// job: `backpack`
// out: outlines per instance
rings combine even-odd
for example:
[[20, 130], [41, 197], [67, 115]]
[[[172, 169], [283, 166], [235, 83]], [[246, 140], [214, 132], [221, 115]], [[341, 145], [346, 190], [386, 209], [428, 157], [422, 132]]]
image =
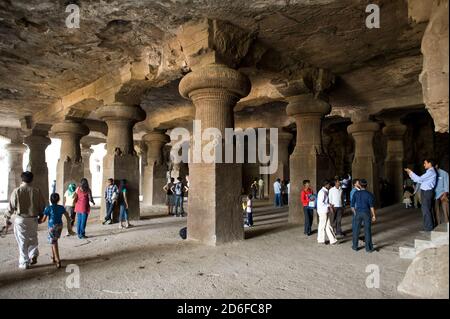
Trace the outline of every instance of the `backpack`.
[[175, 189], [175, 195], [182, 195], [183, 193], [183, 187], [181, 182], [178, 182], [175, 186], [174, 191]]
[[184, 241], [187, 237], [187, 227], [182, 227], [184, 228], [180, 229], [179, 234], [180, 236]]

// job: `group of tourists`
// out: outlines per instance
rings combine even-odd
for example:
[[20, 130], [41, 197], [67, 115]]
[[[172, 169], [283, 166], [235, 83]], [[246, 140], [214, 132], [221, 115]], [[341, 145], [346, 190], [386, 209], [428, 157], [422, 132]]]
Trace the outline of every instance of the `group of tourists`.
[[[6, 213], [7, 225], [11, 225], [10, 218], [15, 215], [13, 227], [15, 236], [19, 249], [19, 269], [26, 269], [35, 264], [39, 255], [37, 231], [38, 225], [48, 221], [48, 242], [52, 247], [52, 260], [58, 269], [62, 266], [59, 253], [58, 242], [63, 230], [63, 215], [66, 219], [67, 236], [77, 235], [81, 239], [88, 238], [85, 232], [91, 205], [95, 205], [87, 178], [82, 178], [78, 186], [71, 182], [64, 193], [64, 206], [59, 204], [61, 198], [59, 194], [54, 191], [50, 196], [50, 204], [46, 200], [40, 189], [32, 186], [33, 176], [32, 172], [26, 171], [21, 174], [22, 183], [19, 187], [13, 190]], [[112, 222], [112, 212], [116, 203], [120, 208], [120, 228], [124, 228], [123, 223], [125, 221], [125, 228], [129, 228], [128, 215], [128, 205], [126, 180], [121, 180], [119, 189], [114, 183], [114, 179], [109, 179], [105, 192], [106, 210], [105, 224]], [[77, 228], [75, 233], [72, 229], [75, 224]]]
[[127, 180], [125, 179], [120, 180], [119, 188], [115, 183], [113, 178], [108, 178], [107, 184], [104, 195], [106, 210], [105, 218], [102, 225], [108, 225], [113, 223], [113, 216], [114, 208], [118, 206], [119, 212], [119, 229], [128, 228], [132, 226], [129, 222], [128, 214], [128, 210], [129, 206], [128, 201], [129, 191], [127, 185]]
[[[38, 224], [48, 221], [48, 241], [52, 246], [52, 261], [59, 268], [61, 264], [58, 247], [58, 241], [63, 229], [62, 215], [67, 219], [67, 236], [76, 235], [81, 239], [88, 238], [85, 233], [87, 221], [90, 211], [90, 204], [95, 205], [87, 178], [82, 178], [78, 186], [73, 183], [69, 184], [64, 194], [64, 206], [59, 204], [61, 196], [55, 192], [51, 193], [49, 206], [40, 189], [31, 186], [33, 174], [27, 171], [21, 174], [22, 184], [12, 192], [7, 210], [5, 214], [7, 228], [10, 224], [11, 215], [16, 214], [13, 225], [15, 237], [19, 247], [19, 268], [26, 269], [35, 264], [39, 255], [37, 234]], [[324, 180], [319, 191], [315, 193], [309, 180], [304, 180], [300, 196], [304, 214], [304, 234], [311, 237], [314, 212], [316, 209], [318, 217], [317, 243], [324, 244], [328, 241], [330, 245], [335, 245], [345, 236], [341, 224], [345, 209], [348, 203], [352, 212], [352, 249], [358, 250], [360, 228], [364, 225], [364, 236], [365, 248], [368, 253], [373, 251], [371, 224], [376, 221], [375, 196], [367, 190], [368, 182], [364, 179], [352, 179], [349, 174], [342, 178], [336, 177], [332, 180]], [[415, 184], [413, 190], [405, 186], [404, 201], [407, 208], [412, 205], [411, 197], [419, 197], [423, 216], [423, 227], [425, 232], [432, 231], [442, 220], [448, 223], [449, 217], [448, 197], [449, 187], [449, 175], [431, 159], [426, 159], [423, 163], [426, 172], [420, 177], [407, 167], [405, 171]], [[107, 182], [104, 195], [106, 210], [104, 225], [113, 223], [114, 208], [119, 207], [119, 229], [131, 227], [128, 218], [128, 188], [126, 179], [121, 179], [118, 187], [111, 177]], [[183, 201], [189, 189], [189, 179], [186, 175], [186, 184], [181, 177], [171, 179], [163, 188], [169, 215], [184, 216]], [[253, 226], [253, 199], [264, 199], [264, 179], [253, 180], [250, 192], [242, 202], [245, 218], [244, 228]], [[290, 183], [277, 178], [273, 185], [275, 207], [281, 207], [288, 202], [282, 198], [285, 193], [288, 198], [290, 191]], [[76, 224], [76, 233], [71, 229]]]
[[[317, 243], [325, 245], [327, 238], [330, 245], [334, 245], [338, 243], [338, 239], [343, 238], [345, 234], [342, 229], [342, 218], [344, 214], [348, 194], [351, 210], [353, 214], [352, 225], [352, 247], [356, 252], [358, 249], [360, 228], [364, 223], [365, 235], [365, 247], [367, 252], [373, 252], [373, 247], [371, 236], [371, 223], [376, 220], [375, 211], [375, 196], [367, 190], [368, 182], [364, 179], [353, 179], [353, 188], [350, 192], [344, 191], [352, 181], [349, 175], [343, 179], [336, 177], [332, 180], [323, 180], [321, 188], [317, 194], [314, 193], [309, 180], [303, 180], [303, 188], [300, 194], [300, 199], [303, 207], [304, 217], [304, 234], [311, 237], [314, 211], [316, 209], [318, 217]], [[346, 183], [347, 187], [343, 187]]]
[[263, 178], [261, 177], [254, 179], [250, 186], [250, 193], [254, 199], [264, 199], [264, 188], [265, 184]]
[[289, 200], [290, 186], [290, 181], [288, 180], [282, 180], [278, 177], [273, 184], [274, 196], [274, 203], [275, 207], [281, 207], [285, 205], [288, 205]]
[[185, 214], [183, 206], [185, 196], [186, 196], [189, 190], [189, 176], [186, 176], [186, 183], [184, 183], [182, 177], [178, 177], [176, 183], [174, 178], [170, 178], [170, 180], [163, 188], [164, 193], [165, 191], [166, 197], [166, 204], [168, 211], [168, 215], [178, 217], [183, 217]]
[[[254, 179], [250, 186], [250, 193], [241, 201], [245, 217], [244, 223], [244, 227], [253, 227], [253, 201], [256, 199], [264, 200], [264, 187], [265, 185], [263, 177], [259, 177]], [[290, 185], [289, 180], [285, 180], [281, 181], [281, 179], [277, 178], [273, 185], [274, 188], [275, 204], [276, 207], [281, 207], [288, 204], [288, 198], [290, 189]]]

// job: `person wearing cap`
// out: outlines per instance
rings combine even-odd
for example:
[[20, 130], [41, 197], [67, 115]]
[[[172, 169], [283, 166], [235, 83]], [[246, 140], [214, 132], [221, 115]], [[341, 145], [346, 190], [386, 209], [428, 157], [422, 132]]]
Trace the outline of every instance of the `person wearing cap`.
[[367, 252], [374, 252], [372, 240], [371, 224], [376, 221], [375, 209], [374, 207], [375, 201], [375, 197], [371, 192], [367, 191], [367, 187], [368, 183], [365, 179], [360, 179], [359, 181], [360, 191], [355, 192], [351, 200], [351, 208], [354, 215], [353, 227], [352, 231], [353, 239], [352, 249], [356, 251], [358, 250], [359, 231], [362, 223], [364, 223], [365, 239], [365, 248]]

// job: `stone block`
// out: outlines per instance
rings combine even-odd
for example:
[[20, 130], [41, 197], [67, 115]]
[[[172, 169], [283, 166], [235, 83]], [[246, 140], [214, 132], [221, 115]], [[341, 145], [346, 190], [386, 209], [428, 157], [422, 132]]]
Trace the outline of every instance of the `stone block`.
[[400, 258], [405, 259], [414, 259], [416, 255], [416, 249], [413, 247], [399, 247], [399, 254]]
[[435, 248], [429, 248], [422, 251], [416, 256], [407, 270], [404, 278], [397, 289], [400, 293], [402, 293], [421, 298], [438, 298], [449, 299], [449, 245], [446, 245]]

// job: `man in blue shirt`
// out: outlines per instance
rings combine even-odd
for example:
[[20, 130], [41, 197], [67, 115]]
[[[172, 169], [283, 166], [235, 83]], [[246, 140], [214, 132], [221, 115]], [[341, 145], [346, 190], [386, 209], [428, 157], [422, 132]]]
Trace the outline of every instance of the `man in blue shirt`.
[[448, 200], [449, 186], [449, 176], [447, 172], [439, 168], [437, 163], [435, 167], [438, 174], [437, 183], [435, 189], [435, 221], [437, 225], [441, 223], [441, 213], [444, 217], [444, 220], [447, 224], [449, 221], [449, 204]]
[[274, 189], [275, 199], [275, 207], [280, 207], [282, 206], [281, 189], [281, 182], [280, 178], [277, 178], [273, 185]]
[[351, 208], [354, 215], [354, 219], [352, 233], [353, 240], [352, 249], [356, 251], [358, 250], [359, 231], [362, 223], [364, 223], [365, 237], [365, 248], [367, 252], [373, 252], [373, 247], [371, 229], [371, 223], [376, 221], [375, 210], [374, 206], [375, 198], [373, 194], [366, 190], [368, 182], [364, 179], [360, 179], [359, 182], [360, 190], [354, 193], [351, 200]]
[[425, 159], [423, 165], [426, 170], [425, 174], [419, 176], [414, 173], [411, 169], [407, 168], [405, 170], [406, 172], [413, 181], [420, 184], [421, 196], [421, 207], [423, 216], [424, 230], [426, 232], [432, 231], [435, 225], [435, 223], [432, 212], [432, 204], [434, 200], [434, 189], [436, 185], [437, 178], [437, 174], [435, 168], [434, 169], [435, 164], [434, 160], [430, 159]]
[[[351, 205], [352, 199], [355, 193], [361, 189], [359, 183], [359, 179], [354, 179], [353, 182], [353, 187], [350, 193], [349, 198], [350, 196], [350, 200], [349, 202], [351, 207]], [[354, 223], [355, 219], [353, 214], [352, 219], [352, 229], [355, 228]]]

